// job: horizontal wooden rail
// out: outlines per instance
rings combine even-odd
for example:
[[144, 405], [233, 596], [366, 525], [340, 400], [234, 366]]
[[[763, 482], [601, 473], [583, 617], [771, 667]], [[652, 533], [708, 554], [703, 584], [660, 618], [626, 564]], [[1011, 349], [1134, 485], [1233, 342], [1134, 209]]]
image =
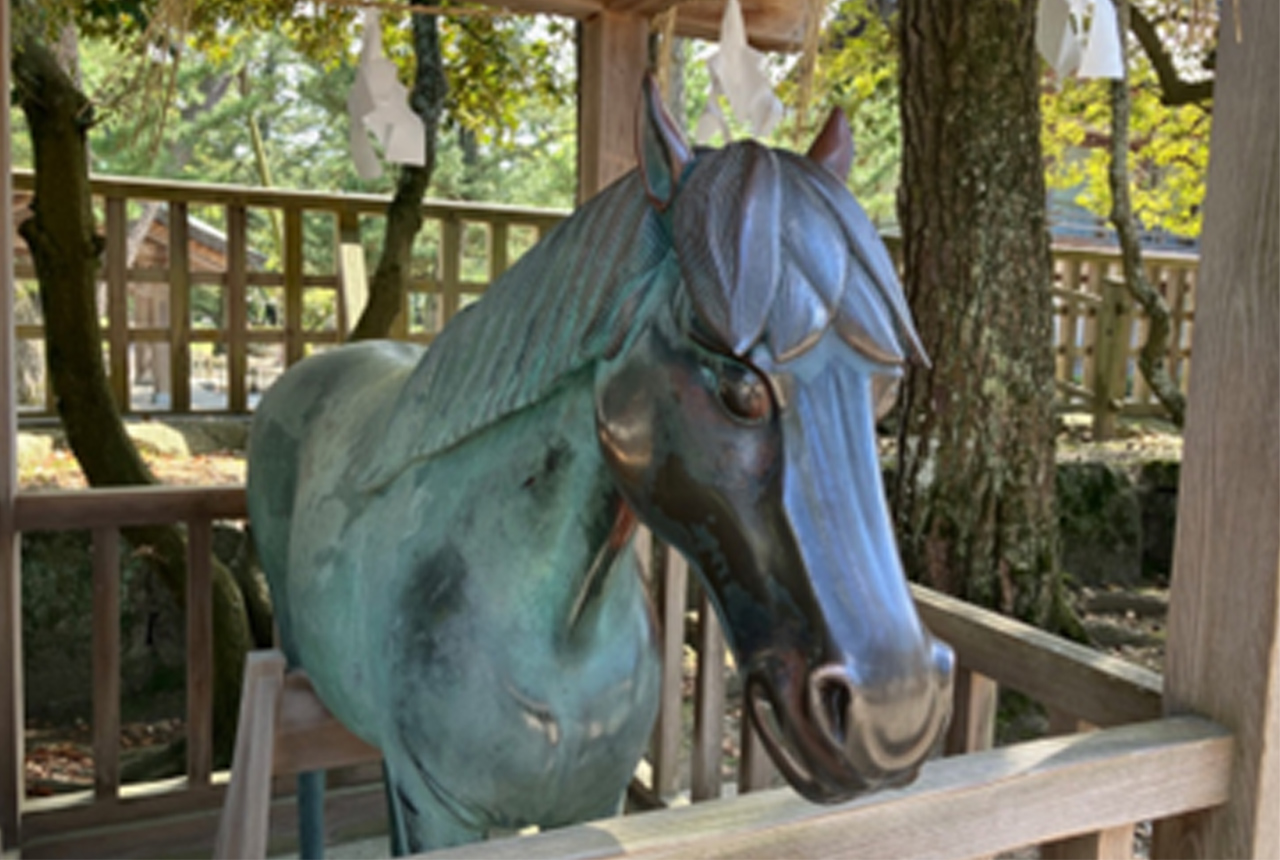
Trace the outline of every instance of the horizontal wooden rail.
[[[276, 208], [284, 206], [310, 210], [331, 211], [350, 207], [359, 212], [384, 215], [390, 198], [385, 195], [353, 193], [334, 194], [326, 192], [208, 183], [181, 182], [169, 180], [95, 174], [91, 179], [91, 194], [142, 200], [214, 205], [230, 203], [257, 208]], [[491, 220], [494, 216], [523, 222], [559, 220], [568, 214], [568, 210], [446, 200], [424, 200], [424, 214], [429, 217], [458, 216], [465, 220]], [[34, 175], [32, 170], [16, 169], [12, 171], [14, 191], [34, 192]]]
[[1052, 707], [1098, 726], [1111, 726], [1153, 719], [1161, 715], [1162, 676], [1123, 660], [1052, 635], [1011, 618], [919, 586], [911, 586], [923, 623], [938, 637], [952, 645], [963, 665]]
[[84, 490], [21, 492], [15, 502], [15, 526], [18, 531], [65, 530], [171, 524], [193, 520], [245, 519], [248, 515], [244, 486], [182, 487], [157, 485], [153, 486]]
[[431, 853], [430, 858], [511, 858], [577, 860], [614, 857], [787, 858], [961, 858], [988, 855], [1026, 845], [1214, 806], [1226, 801], [1233, 740], [1221, 726], [1198, 718], [1184, 717], [1029, 743], [928, 763], [914, 785], [836, 807], [815, 806], [787, 790], [776, 790], [649, 814], [617, 818], [518, 839], [490, 842]]
[[[203, 411], [244, 414], [253, 408], [253, 398], [285, 368], [311, 352], [342, 342], [365, 295], [369, 254], [377, 242], [362, 243], [361, 221], [384, 218], [389, 198], [367, 194], [344, 194], [95, 175], [90, 192], [103, 204], [107, 237], [105, 266], [108, 357], [114, 393], [127, 413]], [[1055, 373], [1063, 408], [1091, 410], [1098, 438], [1113, 433], [1117, 415], [1161, 414], [1163, 409], [1139, 373], [1135, 359], [1147, 331], [1147, 320], [1115, 278], [1121, 267], [1115, 248], [1055, 244], [1053, 296]], [[538, 239], [570, 214], [564, 210], [429, 199], [421, 207], [426, 226], [414, 254], [414, 275], [390, 336], [428, 345], [459, 308], [486, 289], [528, 245], [508, 246], [518, 228]], [[1196, 255], [1148, 250], [1143, 257], [1149, 281], [1164, 294], [1170, 311], [1169, 373], [1180, 386], [1187, 379], [1195, 314]], [[166, 208], [166, 237], [156, 259], [125, 260], [129, 206], [155, 202]], [[282, 254], [277, 271], [262, 271], [266, 255], [251, 248], [247, 228], [253, 213], [266, 213], [284, 226]], [[206, 304], [214, 293], [220, 299], [218, 318], [192, 318], [197, 290]], [[209, 343], [219, 351], [218, 361], [193, 368], [193, 345]], [[26, 321], [17, 327], [20, 343], [43, 340], [43, 326]], [[30, 170], [12, 173], [16, 195], [26, 196], [35, 188]], [[35, 279], [30, 261], [20, 253], [14, 269], [19, 282]], [[52, 414], [53, 393], [46, 391], [43, 407], [28, 403], [26, 414]], [[272, 308], [273, 320], [249, 319], [250, 296], [256, 307]], [[215, 237], [187, 217], [193, 212], [215, 223]], [[213, 396], [193, 388], [193, 372]]]

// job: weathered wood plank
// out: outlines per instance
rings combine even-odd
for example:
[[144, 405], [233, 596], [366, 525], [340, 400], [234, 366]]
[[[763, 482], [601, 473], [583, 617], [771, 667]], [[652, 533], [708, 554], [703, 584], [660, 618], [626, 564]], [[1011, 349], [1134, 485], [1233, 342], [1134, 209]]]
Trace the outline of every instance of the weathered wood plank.
[[[67, 815], [46, 812], [30, 818], [39, 822], [40, 834], [24, 842], [22, 852], [24, 860], [76, 857], [119, 858], [211, 857], [225, 786], [219, 785], [174, 796], [185, 801], [186, 811], [161, 814], [155, 802], [104, 804], [105, 826], [90, 829], [66, 826]], [[326, 793], [326, 830], [330, 841], [367, 837], [386, 832], [384, 788], [379, 782], [341, 789], [330, 788]], [[271, 806], [268, 851], [271, 856], [297, 851], [296, 840], [298, 829], [296, 803], [292, 796], [276, 797]]]
[[758, 731], [745, 711], [741, 719], [740, 740], [740, 755], [737, 786], [740, 795], [769, 788], [773, 782], [777, 771], [766, 749]]
[[1243, 32], [1244, 39], [1222, 38], [1219, 47], [1200, 286], [1198, 291], [1196, 355], [1187, 413], [1166, 655], [1166, 707], [1170, 713], [1197, 712], [1219, 721], [1237, 735], [1229, 803], [1184, 826], [1183, 843], [1170, 842], [1173, 832], [1157, 826], [1156, 856], [1203, 857], [1280, 857], [1280, 576], [1280, 398], [1280, 355], [1275, 342], [1280, 326], [1280, 105], [1275, 96], [1280, 74], [1280, 6], [1270, 0], [1244, 0], [1224, 7], [1222, 33]]
[[364, 763], [381, 761], [381, 752], [352, 734], [331, 714], [315, 693], [306, 674], [299, 669], [286, 674], [283, 684], [274, 741], [273, 772], [278, 775], [296, 773], [309, 770], [328, 770]]
[[687, 599], [688, 565], [682, 555], [654, 538], [651, 553], [651, 567], [657, 578], [656, 601], [660, 625], [660, 647], [662, 666], [659, 709], [651, 743], [651, 757], [653, 768], [653, 791], [661, 797], [670, 796], [678, 790], [680, 774], [679, 767], [680, 746], [683, 728], [682, 709], [682, 681], [685, 626], [684, 616]]
[[190, 311], [189, 204], [186, 200], [169, 200], [168, 227], [169, 234], [168, 261], [170, 347], [171, 411], [181, 413], [190, 411], [190, 385], [191, 367], [190, 344], [191, 326]]
[[188, 522], [188, 573], [186, 599], [186, 703], [187, 776], [189, 785], [201, 786], [209, 784], [212, 771], [213, 713], [212, 535], [211, 521], [197, 518]]
[[[1198, 718], [1187, 717], [1127, 726], [1083, 735], [1037, 741], [928, 763], [915, 784], [831, 808], [812, 804], [786, 788], [636, 816], [607, 820], [523, 838], [456, 848], [425, 855], [432, 858], [509, 858], [578, 860], [620, 856], [726, 858], [856, 858], [879, 857], [952, 858], [992, 854], [1021, 846], [1223, 803], [1227, 796], [1233, 742], [1222, 727]], [[993, 820], [992, 810], [1016, 810], [1016, 814], [1002, 814]]]
[[121, 667], [119, 530], [111, 527], [100, 527], [93, 530], [93, 566], [92, 636], [93, 650], [93, 738], [95, 795], [100, 798], [115, 798], [120, 781], [119, 760]]
[[441, 223], [441, 270], [442, 292], [442, 323], [446, 324], [458, 312], [460, 293], [459, 289], [462, 251], [462, 223], [457, 217], [443, 219]]
[[1128, 824], [1045, 843], [1040, 846], [1040, 860], [1130, 860], [1133, 856], [1135, 825]]
[[717, 798], [721, 796], [725, 702], [725, 644], [722, 630], [706, 591], [700, 587], [698, 607], [698, 660], [695, 687], [693, 745], [691, 756], [691, 780], [690, 793], [692, 800], [699, 801]]
[[648, 65], [648, 23], [643, 17], [610, 12], [603, 12], [584, 21], [580, 29], [578, 153], [578, 203], [584, 202], [634, 167], [637, 107], [641, 84]]
[[124, 198], [108, 197], [105, 201], [106, 230], [105, 271], [107, 290], [108, 340], [109, 346], [108, 361], [111, 390], [118, 408], [124, 412], [130, 409], [130, 388], [128, 362], [128, 327], [127, 240], [128, 228]]
[[338, 280], [341, 292], [339, 305], [340, 319], [339, 327], [344, 339], [357, 322], [368, 300], [368, 280], [364, 250], [361, 242], [359, 216], [355, 209], [348, 207], [341, 210], [338, 220], [339, 265]]
[[490, 282], [497, 280], [509, 267], [508, 253], [509, 227], [507, 220], [493, 220], [490, 225], [490, 237], [489, 274]]
[[214, 845], [214, 858], [265, 858], [271, 807], [272, 772], [276, 735], [276, 725], [286, 666], [284, 655], [278, 651], [258, 651], [247, 655], [246, 660], [231, 778]]
[[247, 505], [243, 486], [229, 485], [218, 487], [193, 487], [161, 486], [19, 493], [14, 506], [15, 526], [20, 531], [59, 530], [177, 523], [192, 519], [247, 519]]
[[246, 335], [248, 323], [247, 282], [247, 210], [241, 205], [229, 204], [225, 209], [227, 238], [226, 279], [227, 372], [229, 392], [228, 407], [230, 412], [239, 413], [248, 411], [247, 392], [248, 360]]
[[952, 645], [962, 663], [1008, 687], [1019, 690], [1051, 707], [1057, 707], [1103, 727], [1156, 718], [1161, 712], [1161, 676], [1133, 664], [1049, 634], [1015, 620], [914, 585], [911, 589], [924, 624], [938, 637]]
[[957, 668], [954, 690], [954, 708], [944, 744], [946, 755], [960, 755], [990, 749], [994, 743], [998, 686], [991, 678], [969, 669], [962, 664]]
[[302, 209], [296, 206], [289, 206], [284, 209], [284, 241], [285, 245], [282, 263], [283, 270], [285, 301], [284, 313], [285, 349], [286, 364], [291, 365], [304, 358], [303, 305], [303, 283], [304, 271]]

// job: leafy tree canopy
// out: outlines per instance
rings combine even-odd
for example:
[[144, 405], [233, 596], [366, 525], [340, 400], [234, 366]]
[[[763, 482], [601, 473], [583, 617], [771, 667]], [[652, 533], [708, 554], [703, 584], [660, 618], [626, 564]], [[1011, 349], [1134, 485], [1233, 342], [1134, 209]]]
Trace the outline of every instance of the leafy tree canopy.
[[[96, 102], [98, 123], [93, 132], [94, 167], [98, 171], [255, 184], [263, 179], [255, 164], [248, 124], [258, 124], [275, 185], [318, 189], [390, 191], [392, 176], [365, 183], [356, 177], [347, 149], [346, 101], [358, 62], [357, 9], [315, 4], [299, 15], [293, 0], [56, 0], [21, 10], [26, 23], [54, 39], [62, 26], [73, 22], [80, 34], [85, 89]], [[572, 28], [567, 21], [545, 17], [460, 15], [441, 18], [442, 52], [450, 81], [433, 195], [497, 201], [570, 205], [574, 189]], [[401, 80], [411, 80], [412, 55], [408, 11], [381, 16], [386, 54], [401, 67]], [[17, 147], [15, 162], [31, 163], [24, 146]]]

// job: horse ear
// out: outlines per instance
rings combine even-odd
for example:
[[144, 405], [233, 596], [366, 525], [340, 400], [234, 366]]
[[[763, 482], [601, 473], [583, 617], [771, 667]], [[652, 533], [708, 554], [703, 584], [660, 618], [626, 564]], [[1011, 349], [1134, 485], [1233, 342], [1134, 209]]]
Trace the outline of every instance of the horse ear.
[[637, 157], [649, 200], [658, 211], [664, 211], [674, 197], [684, 168], [692, 157], [691, 146], [678, 125], [665, 106], [655, 79], [651, 74], [646, 76], [643, 83], [639, 117], [637, 123]]
[[845, 115], [839, 107], [835, 107], [807, 153], [809, 158], [825, 167], [842, 183], [847, 181], [855, 150], [850, 130]]

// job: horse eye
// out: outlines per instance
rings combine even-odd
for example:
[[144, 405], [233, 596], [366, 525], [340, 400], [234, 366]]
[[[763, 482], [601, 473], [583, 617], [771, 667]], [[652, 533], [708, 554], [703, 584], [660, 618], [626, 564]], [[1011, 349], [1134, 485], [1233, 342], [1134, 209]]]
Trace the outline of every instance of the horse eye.
[[771, 410], [771, 399], [766, 381], [758, 374], [749, 368], [742, 365], [725, 362], [718, 370], [718, 393], [720, 400], [732, 415], [746, 422], [758, 422], [768, 417]]

